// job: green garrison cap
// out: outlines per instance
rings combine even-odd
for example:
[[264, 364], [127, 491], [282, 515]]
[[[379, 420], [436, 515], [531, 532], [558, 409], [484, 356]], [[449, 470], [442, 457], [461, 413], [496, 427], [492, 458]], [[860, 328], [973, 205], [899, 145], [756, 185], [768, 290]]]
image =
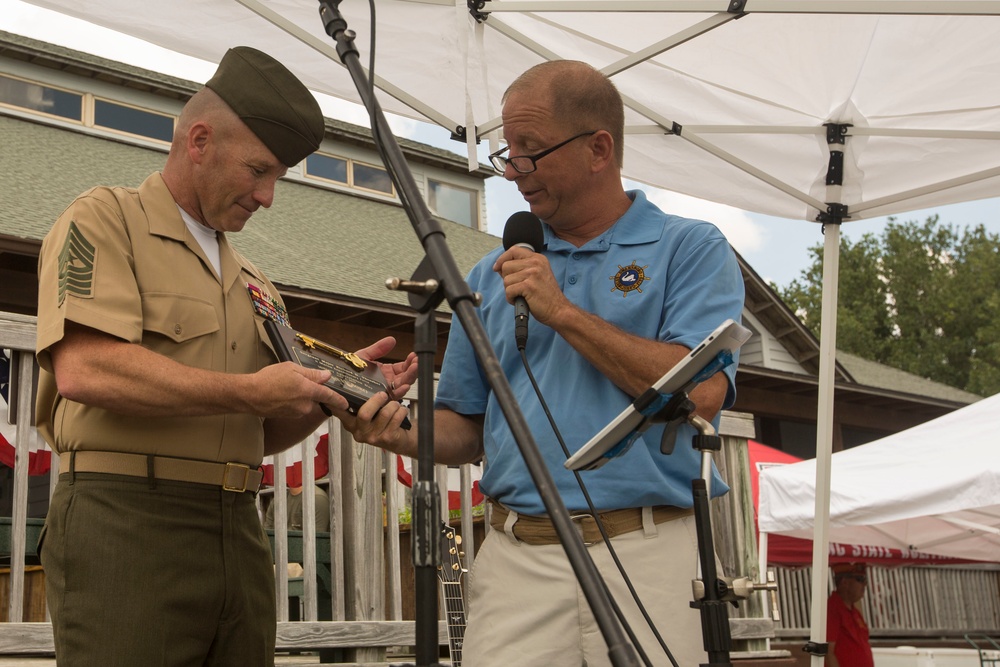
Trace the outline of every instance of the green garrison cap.
[[217, 93], [284, 165], [292, 167], [318, 148], [324, 135], [324, 119], [317, 101], [304, 85], [283, 65], [265, 53], [247, 46], [240, 46], [229, 49], [221, 61], [217, 71], [205, 85]]

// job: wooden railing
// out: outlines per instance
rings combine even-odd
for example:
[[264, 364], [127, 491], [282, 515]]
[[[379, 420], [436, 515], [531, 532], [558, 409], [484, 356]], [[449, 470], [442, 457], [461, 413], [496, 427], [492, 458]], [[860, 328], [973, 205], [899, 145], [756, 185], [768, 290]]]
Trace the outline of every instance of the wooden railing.
[[[920, 566], [869, 566], [867, 587], [862, 602], [862, 612], [869, 626], [872, 637], [960, 637], [974, 631], [996, 636], [1000, 630], [1000, 565]], [[808, 637], [811, 599], [811, 567], [794, 568], [776, 567], [780, 592], [781, 619], [776, 629], [776, 636], [784, 638]], [[832, 576], [828, 583], [827, 595], [833, 590]]]
[[[317, 482], [327, 486], [331, 513], [330, 530], [317, 532], [311, 519], [315, 501], [311, 493], [303, 495], [306, 514], [302, 531], [289, 534], [285, 509], [285, 465], [280, 455], [275, 462], [275, 527], [272, 532], [278, 608], [278, 648], [288, 650], [339, 649], [342, 661], [362, 663], [385, 662], [388, 648], [414, 645], [414, 624], [403, 617], [404, 584], [400, 577], [409, 554], [400, 548], [401, 529], [397, 523], [404, 496], [397, 481], [393, 456], [372, 447], [355, 443], [337, 420], [330, 420], [328, 441], [330, 474], [316, 481], [312, 451], [302, 451], [304, 487]], [[0, 624], [0, 655], [53, 653], [50, 623], [23, 622], [24, 562], [34, 548], [27, 535], [27, 450], [38, 434], [31, 425], [32, 393], [38, 379], [33, 352], [35, 345], [35, 318], [0, 312], [0, 347], [11, 349], [20, 377], [31, 379], [17, 384], [17, 463], [15, 467], [14, 502], [10, 524], [10, 586], [9, 623]], [[716, 463], [734, 491], [711, 505], [716, 547], [727, 574], [756, 577], [755, 541], [745, 539], [753, 524], [746, 473], [746, 440], [754, 434], [750, 415], [723, 415], [723, 451], [716, 455]], [[758, 601], [752, 601], [733, 611], [734, 657], [766, 656], [773, 626]], [[462, 518], [450, 522], [463, 537], [463, 561], [467, 568], [476, 555], [471, 500], [471, 474], [464, 468]], [[302, 620], [289, 621], [289, 591], [300, 599]], [[301, 562], [302, 577], [288, 577], [288, 562]], [[439, 466], [436, 473], [443, 491], [446, 486], [447, 470]], [[447, 628], [442, 622], [438, 639], [446, 647]], [[480, 520], [478, 530], [488, 529], [488, 523]], [[328, 568], [325, 579], [318, 568]], [[320, 619], [320, 608], [329, 619]]]
[[[383, 662], [389, 648], [414, 645], [414, 625], [403, 617], [404, 582], [400, 578], [410, 554], [400, 547], [399, 515], [405, 500], [395, 474], [395, 459], [380, 450], [356, 443], [335, 419], [329, 422], [330, 475], [315, 481], [312, 452], [302, 452], [305, 486], [317, 481], [329, 489], [331, 517], [329, 532], [317, 532], [312, 521], [305, 519], [301, 533], [287, 533], [284, 467], [280, 457], [275, 466], [275, 528], [273, 532], [278, 610], [278, 647], [286, 650], [339, 649], [345, 661]], [[872, 568], [863, 610], [875, 636], [913, 637], [948, 636], [977, 631], [995, 636], [1000, 628], [1000, 575], [996, 567], [980, 566]], [[33, 562], [38, 520], [28, 521], [27, 452], [40, 438], [31, 424], [37, 372], [34, 360], [35, 318], [0, 312], [0, 348], [13, 349], [12, 366], [19, 380], [12, 388], [12, 409], [18, 426], [16, 441], [17, 459], [13, 479], [13, 502], [4, 555], [9, 559], [8, 623], [0, 624], [0, 655], [53, 653], [51, 627], [48, 623], [24, 623], [25, 562]], [[759, 580], [745, 440], [754, 436], [752, 416], [724, 413], [722, 422], [723, 450], [714, 457], [732, 492], [711, 504], [715, 545], [726, 574]], [[730, 612], [735, 657], [774, 657], [768, 639], [808, 637], [810, 598], [809, 568], [777, 568], [782, 619], [776, 625], [771, 622], [763, 595], [755, 595]], [[462, 536], [474, 535], [468, 468], [463, 473], [465, 492], [460, 520], [451, 522]], [[300, 621], [289, 621], [289, 591], [301, 601]], [[465, 566], [474, 560], [476, 540], [470, 537], [463, 544]], [[287, 562], [302, 562], [303, 576], [289, 580]], [[317, 574], [320, 567], [328, 569], [329, 588]], [[440, 644], [447, 645], [446, 625], [440, 624]], [[439, 482], [446, 486], [447, 470], [438, 466]], [[303, 500], [309, 517], [313, 511], [311, 494]]]
[[37, 368], [34, 358], [36, 334], [36, 317], [0, 312], [0, 349], [9, 349], [11, 353], [10, 363], [11, 381], [8, 393], [9, 417], [18, 426], [14, 443], [16, 464], [14, 469], [13, 486], [13, 500], [9, 528], [9, 558], [8, 619], [13, 622], [22, 621], [24, 614], [25, 569], [27, 545], [28, 471], [28, 452], [40, 442], [40, 436], [32, 425], [34, 389], [37, 385]]

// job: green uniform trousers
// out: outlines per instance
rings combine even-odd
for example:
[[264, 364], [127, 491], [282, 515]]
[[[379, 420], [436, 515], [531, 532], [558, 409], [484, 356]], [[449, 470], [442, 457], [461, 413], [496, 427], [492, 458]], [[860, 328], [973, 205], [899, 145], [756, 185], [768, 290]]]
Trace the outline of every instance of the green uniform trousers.
[[92, 473], [60, 474], [39, 545], [46, 578], [46, 594], [53, 625], [57, 664], [61, 667], [273, 667], [276, 625], [273, 563], [269, 544], [260, 523], [253, 494], [227, 492], [216, 486]]

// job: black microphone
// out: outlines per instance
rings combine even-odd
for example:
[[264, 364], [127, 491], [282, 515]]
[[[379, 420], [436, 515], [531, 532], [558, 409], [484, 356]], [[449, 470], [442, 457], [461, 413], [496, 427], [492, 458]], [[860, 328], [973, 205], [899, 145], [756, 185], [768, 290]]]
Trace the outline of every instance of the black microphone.
[[[538, 252], [544, 248], [544, 235], [540, 219], [531, 212], [521, 211], [510, 216], [506, 222], [503, 234], [503, 246], [505, 250], [516, 246], [526, 248], [534, 252]], [[523, 297], [519, 296], [514, 299], [515, 315], [515, 340], [519, 350], [523, 350], [526, 345], [528, 330], [529, 306]]]

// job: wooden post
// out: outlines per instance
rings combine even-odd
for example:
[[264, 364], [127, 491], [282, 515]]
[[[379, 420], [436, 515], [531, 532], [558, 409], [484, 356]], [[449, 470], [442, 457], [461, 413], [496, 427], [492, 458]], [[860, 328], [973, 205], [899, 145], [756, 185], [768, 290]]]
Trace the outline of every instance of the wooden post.
[[30, 444], [39, 437], [32, 420], [34, 387], [37, 381], [37, 370], [34, 359], [37, 319], [32, 316], [3, 313], [0, 317], [0, 348], [11, 349], [10, 372], [18, 378], [16, 385], [12, 382], [10, 396], [17, 428], [15, 443], [15, 458], [11, 528], [11, 564], [8, 615], [9, 622], [22, 622], [24, 614], [24, 590], [29, 456]]
[[[341, 427], [342, 461], [345, 487], [343, 497], [344, 528], [345, 602], [347, 621], [382, 621], [385, 617], [385, 574], [383, 550], [382, 459], [381, 451], [368, 445], [355, 443], [351, 435]], [[346, 659], [353, 662], [383, 662], [386, 658], [385, 647], [355, 648], [347, 652]]]
[[[723, 441], [723, 448], [716, 460], [720, 472], [730, 487], [729, 493], [713, 502], [713, 533], [717, 555], [723, 563], [723, 573], [730, 577], [746, 577], [755, 582], [761, 581], [758, 563], [747, 441], [755, 437], [754, 417], [746, 413], [724, 412], [720, 422], [719, 433]], [[734, 633], [734, 649], [742, 651], [764, 651], [768, 649], [768, 638], [760, 635], [770, 635], [773, 628], [766, 606], [761, 604], [761, 595], [755, 594], [740, 602], [738, 608], [730, 610], [731, 620], [740, 618], [740, 625], [761, 626], [741, 637]]]

